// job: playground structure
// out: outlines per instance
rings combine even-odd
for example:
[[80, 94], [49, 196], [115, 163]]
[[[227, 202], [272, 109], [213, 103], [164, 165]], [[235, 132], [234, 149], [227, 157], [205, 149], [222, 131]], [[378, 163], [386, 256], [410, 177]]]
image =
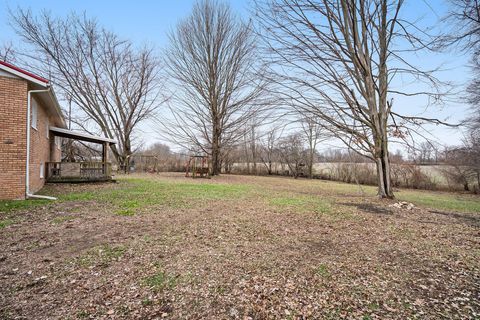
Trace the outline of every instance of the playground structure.
[[210, 167], [209, 160], [208, 156], [196, 155], [192, 156], [191, 155], [188, 161], [187, 161], [185, 166], [186, 170], [186, 172], [185, 176], [187, 177], [191, 176], [193, 178], [210, 178]]

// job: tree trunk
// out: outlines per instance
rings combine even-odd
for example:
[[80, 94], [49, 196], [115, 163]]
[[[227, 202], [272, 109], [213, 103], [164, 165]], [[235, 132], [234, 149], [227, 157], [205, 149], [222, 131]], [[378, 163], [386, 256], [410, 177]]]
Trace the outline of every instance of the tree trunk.
[[214, 129], [213, 139], [212, 144], [212, 175], [219, 175], [221, 170], [220, 151], [220, 136], [216, 130]]
[[308, 178], [311, 179], [313, 178], [313, 167], [314, 153], [313, 148], [314, 147], [310, 146], [309, 156], [308, 165]]
[[376, 139], [376, 160], [375, 158], [377, 172], [378, 186], [378, 197], [383, 198], [394, 199], [393, 188], [392, 189], [390, 170], [390, 161], [388, 151], [388, 144], [386, 139], [378, 138], [380, 139]]

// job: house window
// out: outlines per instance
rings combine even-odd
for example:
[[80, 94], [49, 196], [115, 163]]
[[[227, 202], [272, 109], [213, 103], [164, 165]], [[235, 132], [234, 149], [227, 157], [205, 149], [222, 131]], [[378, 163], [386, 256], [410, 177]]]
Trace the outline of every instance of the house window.
[[41, 163], [40, 166], [40, 178], [43, 179], [44, 177], [44, 163]]
[[35, 100], [32, 100], [32, 103], [31, 108], [32, 106], [31, 114], [32, 112], [31, 124], [32, 128], [37, 129], [38, 111], [38, 106]]

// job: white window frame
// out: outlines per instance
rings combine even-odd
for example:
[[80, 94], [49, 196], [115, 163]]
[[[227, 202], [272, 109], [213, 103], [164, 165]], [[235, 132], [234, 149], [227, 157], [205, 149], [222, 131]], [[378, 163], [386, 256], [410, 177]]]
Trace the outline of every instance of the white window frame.
[[32, 99], [32, 108], [31, 112], [32, 114], [31, 123], [31, 127], [36, 130], [37, 130], [38, 114], [38, 107], [37, 103], [35, 99]]
[[42, 163], [44, 162], [40, 163], [40, 179], [44, 179], [44, 173], [45, 169], [44, 167], [44, 163]]

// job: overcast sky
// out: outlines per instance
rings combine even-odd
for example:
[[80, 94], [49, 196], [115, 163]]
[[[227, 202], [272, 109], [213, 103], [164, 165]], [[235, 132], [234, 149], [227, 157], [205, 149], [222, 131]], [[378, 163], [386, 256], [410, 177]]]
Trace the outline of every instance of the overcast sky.
[[[63, 16], [73, 11], [80, 13], [86, 12], [88, 16], [97, 18], [103, 26], [130, 40], [139, 45], [147, 43], [156, 47], [161, 55], [161, 49], [168, 45], [167, 33], [174, 27], [178, 20], [188, 15], [192, 7], [194, 0], [150, 1], [99, 1], [85, 0], [81, 1], [39, 0], [0, 0], [0, 42], [11, 41], [15, 47], [20, 45], [20, 41], [9, 25], [8, 8], [14, 9], [18, 6], [25, 8], [31, 8], [35, 13], [45, 8], [55, 15]], [[434, 68], [441, 65], [444, 71], [438, 74], [441, 79], [451, 81], [457, 84], [460, 91], [471, 76], [468, 66], [469, 57], [455, 52], [432, 54], [411, 57], [412, 61], [426, 68]], [[452, 99], [446, 105], [431, 107], [425, 111], [425, 101], [418, 99], [399, 99], [394, 103], [405, 113], [428, 116], [434, 116], [454, 122], [463, 119], [469, 108], [457, 99]], [[444, 16], [447, 10], [447, 3], [442, 0], [407, 0], [403, 15], [416, 19], [421, 18], [422, 24], [425, 28], [429, 26], [438, 27], [440, 18]], [[433, 126], [428, 129], [442, 144], [458, 144], [462, 134], [456, 130]], [[244, 18], [248, 18], [249, 1], [232, 0], [228, 1], [236, 12]], [[142, 127], [145, 143], [150, 144], [156, 140], [156, 135], [150, 123], [146, 123]], [[395, 85], [408, 85], [399, 82]]]

